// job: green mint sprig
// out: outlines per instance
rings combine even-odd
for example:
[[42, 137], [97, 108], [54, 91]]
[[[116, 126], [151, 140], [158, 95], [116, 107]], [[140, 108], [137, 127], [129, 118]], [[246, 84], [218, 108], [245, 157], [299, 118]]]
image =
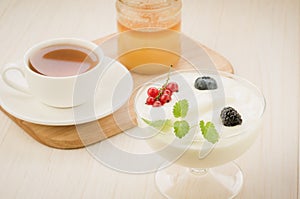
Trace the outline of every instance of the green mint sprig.
[[205, 125], [205, 123], [202, 119], [199, 124], [200, 126], [200, 128], [202, 132], [203, 137], [208, 141], [214, 144], [219, 140], [219, 135], [213, 123], [211, 122], [207, 122]]
[[185, 120], [181, 120], [183, 121], [176, 121], [174, 124], [174, 132], [177, 137], [180, 138], [184, 137], [189, 131], [190, 129], [189, 123]]
[[176, 103], [173, 107], [173, 114], [175, 118], [182, 118], [186, 117], [189, 107], [188, 101], [185, 99], [183, 100], [181, 100], [177, 102]]
[[177, 101], [173, 107], [173, 116], [176, 118], [180, 118], [180, 120], [175, 121], [174, 125], [173, 126], [175, 135], [179, 138], [181, 138], [185, 136], [189, 131], [190, 130], [190, 126], [188, 122], [185, 120], [182, 119], [185, 118], [187, 114], [189, 107], [188, 101], [185, 99], [183, 100]]
[[[171, 130], [173, 127], [174, 133], [178, 138], [182, 138], [189, 132], [191, 128], [188, 122], [184, 119], [186, 116], [188, 112], [189, 108], [189, 104], [187, 100], [185, 99], [184, 99], [177, 101], [173, 107], [173, 116], [178, 119], [173, 123], [171, 119], [152, 121], [142, 118], [143, 121], [150, 126], [151, 126], [163, 132], [167, 132]], [[213, 123], [209, 122], [205, 123], [202, 119], [199, 123], [200, 128], [203, 136], [207, 141], [212, 143], [215, 144], [219, 139], [219, 135]]]
[[162, 132], [167, 132], [171, 130], [173, 126], [173, 124], [172, 120], [169, 119], [165, 120], [150, 121], [146, 119], [142, 118], [143, 121], [150, 126], [151, 126], [158, 130]]

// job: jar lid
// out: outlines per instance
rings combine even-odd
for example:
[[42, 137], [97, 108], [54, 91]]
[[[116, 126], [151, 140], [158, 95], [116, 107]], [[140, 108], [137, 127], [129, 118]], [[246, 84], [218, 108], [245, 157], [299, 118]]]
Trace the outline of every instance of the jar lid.
[[180, 4], [181, 1], [179, 0], [118, 0], [122, 3], [125, 4], [130, 7], [138, 9], [143, 9], [152, 10], [164, 8], [168, 7], [173, 6], [176, 4]]
[[174, 27], [180, 26], [181, 16], [181, 0], [117, 0], [116, 5], [117, 11], [117, 15], [119, 24], [129, 29], [135, 30], [139, 29], [139, 31], [155, 31], [163, 29], [168, 29]]

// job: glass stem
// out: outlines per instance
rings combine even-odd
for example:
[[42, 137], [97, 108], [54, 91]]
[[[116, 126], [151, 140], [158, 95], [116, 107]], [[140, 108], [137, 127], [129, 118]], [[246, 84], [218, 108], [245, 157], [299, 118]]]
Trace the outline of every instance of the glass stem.
[[203, 176], [207, 174], [209, 170], [210, 169], [204, 168], [206, 169], [198, 168], [190, 168], [190, 172], [195, 175], [199, 176]]

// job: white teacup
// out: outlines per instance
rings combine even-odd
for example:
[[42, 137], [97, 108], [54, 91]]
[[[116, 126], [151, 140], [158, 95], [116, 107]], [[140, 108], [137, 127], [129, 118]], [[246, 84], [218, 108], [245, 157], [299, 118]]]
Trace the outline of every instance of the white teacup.
[[[95, 89], [100, 76], [106, 67], [102, 63], [104, 56], [102, 50], [95, 44], [89, 41], [72, 38], [59, 38], [45, 41], [35, 45], [26, 51], [24, 58], [23, 66], [10, 66], [4, 69], [2, 73], [2, 78], [7, 85], [21, 92], [32, 95], [45, 104], [50, 106], [62, 108], [72, 107], [80, 105], [90, 100], [94, 97]], [[56, 45], [59, 44], [68, 44], [80, 46], [92, 51], [98, 58], [98, 62], [96, 66], [85, 72], [72, 76], [58, 77], [46, 76], [38, 73], [32, 70], [29, 65], [29, 59], [32, 54], [38, 50], [51, 45]], [[20, 72], [25, 79], [29, 87], [19, 85], [10, 78], [9, 79], [8, 71]]]

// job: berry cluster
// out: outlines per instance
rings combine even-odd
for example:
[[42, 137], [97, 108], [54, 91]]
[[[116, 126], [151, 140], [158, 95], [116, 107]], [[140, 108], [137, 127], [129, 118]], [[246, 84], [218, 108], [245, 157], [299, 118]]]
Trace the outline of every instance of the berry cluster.
[[234, 126], [242, 124], [242, 120], [241, 116], [234, 108], [230, 107], [225, 107], [221, 112], [220, 116], [223, 124], [225, 126]]
[[147, 105], [151, 105], [154, 107], [158, 107], [162, 106], [166, 103], [170, 102], [172, 99], [172, 95], [174, 92], [178, 92], [178, 84], [175, 82], [169, 82], [171, 83], [166, 82], [161, 88], [150, 87], [147, 92], [148, 96], [146, 103]]

